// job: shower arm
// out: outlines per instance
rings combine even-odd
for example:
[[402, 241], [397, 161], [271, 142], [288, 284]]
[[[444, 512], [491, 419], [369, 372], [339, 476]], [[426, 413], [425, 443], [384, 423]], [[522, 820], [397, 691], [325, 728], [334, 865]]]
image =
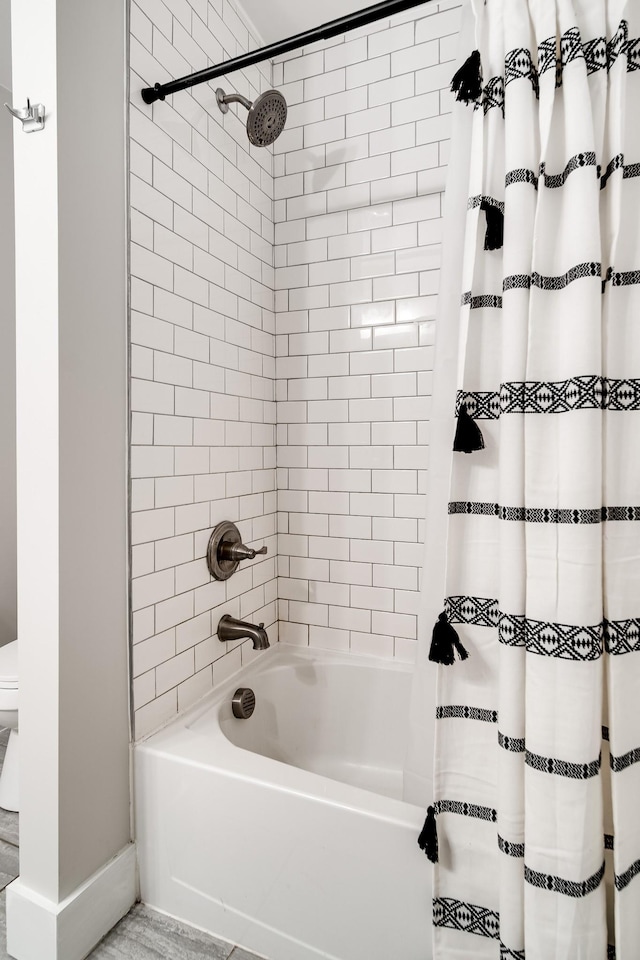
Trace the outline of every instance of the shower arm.
[[[309, 45], [320, 40], [326, 40], [396, 14], [431, 2], [431, 0], [380, 0], [382, 1], [352, 14], [341, 17], [320, 26], [229, 60], [216, 66], [204, 69], [190, 75], [163, 84], [157, 83], [140, 91], [144, 103], [151, 104], [158, 100], [163, 100], [169, 95], [278, 56]], [[246, 106], [250, 101], [238, 100]]]
[[240, 103], [248, 110], [250, 110], [252, 106], [252, 102], [246, 97], [238, 93], [224, 94], [221, 90], [217, 98], [220, 105], [224, 104], [225, 105], [236, 102]]

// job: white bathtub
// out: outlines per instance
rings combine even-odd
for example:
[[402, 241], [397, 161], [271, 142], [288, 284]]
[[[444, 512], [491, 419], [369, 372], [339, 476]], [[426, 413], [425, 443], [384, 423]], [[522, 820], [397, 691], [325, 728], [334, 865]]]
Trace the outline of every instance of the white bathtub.
[[[142, 901], [271, 960], [311, 960], [322, 956], [338, 960], [428, 960], [431, 956], [431, 865], [416, 844], [425, 811], [400, 800], [407, 731], [411, 667], [398, 663], [278, 644], [191, 711], [135, 748], [136, 817]], [[230, 699], [238, 686], [250, 686], [256, 694], [256, 708], [251, 720], [234, 719]]]

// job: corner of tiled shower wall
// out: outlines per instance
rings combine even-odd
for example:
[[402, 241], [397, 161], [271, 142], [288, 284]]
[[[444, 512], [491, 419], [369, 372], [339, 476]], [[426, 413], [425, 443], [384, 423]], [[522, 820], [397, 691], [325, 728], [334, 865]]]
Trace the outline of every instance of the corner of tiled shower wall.
[[[190, 73], [258, 46], [237, 6], [225, 0], [131, 0], [130, 194], [131, 224], [131, 488], [133, 690], [136, 737], [144, 736], [206, 693], [254, 655], [249, 643], [221, 645], [215, 634], [222, 613], [266, 623], [272, 640], [277, 639], [276, 578], [275, 395], [273, 272], [273, 151], [249, 146], [242, 109], [235, 106], [223, 117], [207, 84], [147, 107], [140, 98], [140, 88]], [[236, 521], [246, 543], [267, 544], [269, 555], [243, 567], [228, 582], [211, 581], [204, 558], [211, 529], [220, 520]], [[219, 85], [252, 98], [272, 85], [270, 63], [234, 74]]]
[[275, 144], [275, 230], [278, 448], [279, 610], [281, 640], [404, 659], [414, 658], [422, 548], [429, 408], [432, 383], [434, 324], [440, 260], [442, 190], [449, 142], [451, 96], [449, 89], [457, 47], [461, 7], [458, 0], [417, 8], [352, 34], [280, 58], [274, 67], [274, 85], [283, 91], [290, 107], [286, 130]]
[[[290, 56], [272, 69], [266, 64], [232, 76], [220, 85], [253, 97], [273, 84], [284, 91], [290, 106], [287, 128], [273, 152], [251, 148], [235, 107], [223, 119], [206, 84], [147, 108], [138, 96], [141, 87], [191, 72], [257, 46], [239, 7], [225, 0], [134, 0], [131, 4], [131, 444], [133, 683], [136, 737], [144, 736], [198, 699], [254, 655], [248, 644], [221, 646], [214, 633], [223, 612], [267, 623], [271, 637], [292, 641], [406, 658], [413, 656], [424, 506], [424, 480], [440, 230], [442, 173], [448, 141], [449, 83], [458, 30], [458, 0], [430, 5]], [[246, 542], [267, 543], [269, 556], [246, 566], [225, 584], [210, 581], [203, 556], [211, 529], [221, 519], [237, 520]], [[273, 253], [277, 270], [279, 516], [280, 566], [276, 581], [276, 387]]]

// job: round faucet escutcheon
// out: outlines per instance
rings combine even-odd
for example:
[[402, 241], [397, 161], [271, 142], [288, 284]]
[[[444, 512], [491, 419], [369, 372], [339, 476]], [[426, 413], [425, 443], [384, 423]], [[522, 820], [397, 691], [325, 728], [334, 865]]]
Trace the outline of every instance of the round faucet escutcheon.
[[257, 556], [267, 554], [267, 547], [263, 546], [259, 549], [254, 549], [244, 545], [239, 531], [235, 524], [229, 521], [223, 521], [214, 528], [208, 544], [206, 557], [208, 569], [212, 577], [217, 580], [226, 580], [235, 573], [241, 561], [253, 559]]

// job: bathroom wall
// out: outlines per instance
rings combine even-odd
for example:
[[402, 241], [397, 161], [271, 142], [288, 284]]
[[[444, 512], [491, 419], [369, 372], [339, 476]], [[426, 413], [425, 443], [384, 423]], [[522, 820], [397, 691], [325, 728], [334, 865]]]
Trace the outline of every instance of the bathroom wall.
[[[233, 104], [225, 117], [219, 112], [212, 87], [205, 84], [148, 107], [141, 101], [140, 88], [196, 71], [259, 45], [240, 9], [228, 0], [137, 0], [131, 3], [130, 184], [131, 228], [131, 493], [133, 684], [136, 737], [141, 737], [195, 701], [254, 655], [249, 643], [222, 645], [214, 634], [223, 612], [266, 624], [272, 643], [277, 639], [276, 578], [275, 386], [273, 286], [273, 151], [250, 147], [245, 130], [246, 110]], [[221, 519], [237, 521], [245, 543], [268, 546], [267, 557], [246, 564], [227, 583], [210, 580], [204, 558], [210, 531]], [[271, 66], [268, 62], [219, 82], [227, 91], [236, 90], [252, 99], [271, 84]]]
[[[15, 407], [15, 295], [13, 171], [13, 119], [3, 107], [0, 119], [0, 397], [0, 507], [0, 646], [17, 638], [17, 592], [16, 575], [17, 565], [16, 542], [16, 470], [15, 447], [16, 442]], [[12, 102], [11, 78], [10, 5], [8, 0], [0, 0], [0, 102]]]
[[[27, 135], [14, 126], [14, 186], [15, 194], [18, 596], [20, 705], [20, 878], [7, 889], [7, 952], [14, 957], [57, 958], [64, 943], [67, 956], [83, 956], [135, 897], [135, 859], [131, 849], [127, 533], [127, 273], [125, 164], [126, 14], [125, 4], [88, 4], [82, 0], [16, 0], [12, 5], [13, 102], [24, 107], [28, 96], [46, 107], [45, 129]], [[95, 107], [79, 116], [79, 77], [84, 97]], [[95, 877], [115, 879], [111, 891], [102, 886]]]
[[274, 67], [274, 85], [283, 91], [290, 106], [286, 130], [275, 145], [275, 197], [280, 636], [284, 641], [411, 659], [414, 652], [422, 543], [436, 298], [439, 276], [442, 200], [448, 146], [451, 99], [449, 88], [457, 49], [460, 3], [431, 3], [362, 30], [284, 57]]

